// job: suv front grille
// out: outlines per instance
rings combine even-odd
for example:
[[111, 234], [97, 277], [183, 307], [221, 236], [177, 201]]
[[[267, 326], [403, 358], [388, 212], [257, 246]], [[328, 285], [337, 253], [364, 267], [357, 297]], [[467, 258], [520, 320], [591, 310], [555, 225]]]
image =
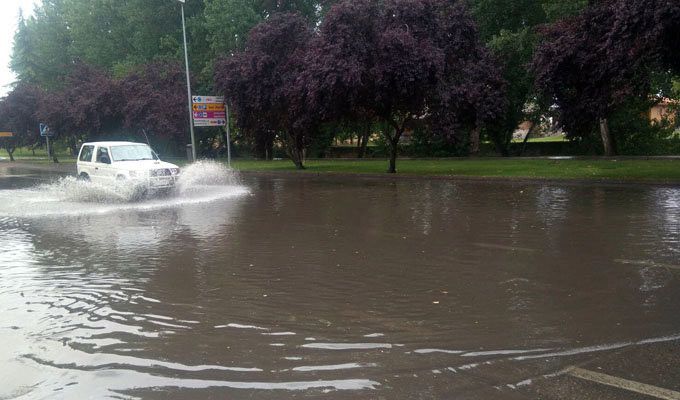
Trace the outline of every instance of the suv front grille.
[[157, 177], [158, 176], [170, 176], [172, 175], [170, 169], [156, 169], [151, 171], [151, 176]]

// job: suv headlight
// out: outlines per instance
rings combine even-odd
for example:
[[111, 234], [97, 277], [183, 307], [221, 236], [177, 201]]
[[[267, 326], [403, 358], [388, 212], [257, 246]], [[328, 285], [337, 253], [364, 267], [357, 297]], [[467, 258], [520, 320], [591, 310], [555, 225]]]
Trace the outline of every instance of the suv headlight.
[[179, 175], [180, 173], [180, 169], [178, 168], [171, 168], [171, 174], [174, 175]]

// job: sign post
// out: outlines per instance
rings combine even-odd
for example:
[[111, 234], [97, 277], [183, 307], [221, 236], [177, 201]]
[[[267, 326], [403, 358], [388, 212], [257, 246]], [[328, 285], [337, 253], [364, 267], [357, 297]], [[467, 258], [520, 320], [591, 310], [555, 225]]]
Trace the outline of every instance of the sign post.
[[40, 134], [41, 136], [46, 138], [47, 152], [47, 157], [49, 161], [51, 158], [50, 137], [54, 136], [53, 135], [50, 129], [46, 124], [40, 123]]
[[229, 110], [228, 105], [224, 105], [226, 106], [226, 128], [227, 144], [227, 148], [228, 166], [231, 167], [231, 158], [230, 137], [230, 127], [229, 114]]
[[226, 126], [228, 160], [228, 164], [231, 165], [230, 133], [229, 122], [229, 115], [228, 108], [225, 104], [225, 100], [223, 96], [211, 96], [193, 95], [192, 99], [193, 125], [197, 127], [211, 127]]
[[196, 161], [196, 147], [194, 131], [193, 119], [191, 116], [191, 89], [189, 67], [187, 44], [186, 32], [185, 19], [184, 6], [185, 0], [178, 0], [181, 4], [182, 27], [183, 29], [184, 52], [186, 73], [187, 89], [188, 103], [190, 115], [190, 129], [192, 152], [192, 161]]

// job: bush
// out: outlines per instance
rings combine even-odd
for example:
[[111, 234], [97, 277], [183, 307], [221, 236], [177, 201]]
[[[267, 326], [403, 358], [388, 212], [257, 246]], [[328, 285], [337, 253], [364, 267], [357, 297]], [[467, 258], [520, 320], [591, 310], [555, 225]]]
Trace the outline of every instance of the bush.
[[649, 121], [648, 112], [651, 103], [645, 102], [640, 102], [623, 108], [615, 113], [610, 120], [610, 129], [614, 138], [619, 154], [624, 155], [648, 156], [680, 154], [680, 139], [670, 121], [662, 121], [658, 123]]

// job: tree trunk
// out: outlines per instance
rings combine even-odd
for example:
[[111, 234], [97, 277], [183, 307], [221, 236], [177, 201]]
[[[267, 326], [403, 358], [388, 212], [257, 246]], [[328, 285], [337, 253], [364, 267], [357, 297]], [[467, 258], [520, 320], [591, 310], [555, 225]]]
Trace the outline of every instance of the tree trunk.
[[371, 126], [372, 126], [371, 122], [367, 122], [364, 129], [361, 133], [359, 140], [359, 144], [357, 158], [364, 158], [365, 154], [366, 154], [367, 144], [370, 137], [371, 130]]
[[390, 141], [390, 155], [389, 166], [387, 172], [390, 173], [396, 173], [396, 169], [397, 147], [397, 143]]
[[536, 125], [535, 123], [532, 123], [523, 141], [522, 146], [519, 153], [520, 158], [524, 153], [527, 143], [530, 137], [533, 132]]
[[274, 156], [274, 137], [269, 137], [265, 139], [264, 146], [264, 154], [265, 160], [269, 160], [269, 161], [273, 160]]
[[363, 156], [362, 152], [363, 142], [363, 135], [361, 134], [359, 134], [357, 142], [357, 158], [362, 158]]
[[470, 154], [473, 155], [479, 155], [480, 149], [480, 140], [481, 128], [478, 123], [471, 132], [470, 135]]
[[14, 153], [15, 149], [14, 147], [9, 147], [9, 146], [5, 148], [9, 156], [10, 160], [10, 162], [14, 162], [15, 160], [13, 156], [13, 151]]
[[303, 161], [303, 155], [301, 149], [297, 148], [297, 146], [292, 146], [292, 147], [289, 152], [290, 154], [291, 159], [295, 165], [297, 169], [301, 170], [305, 169]]
[[305, 169], [304, 164], [304, 147], [298, 141], [296, 137], [286, 134], [286, 146], [288, 154], [291, 159], [295, 165], [297, 169], [301, 170]]
[[602, 118], [599, 122], [600, 130], [600, 134], [602, 139], [604, 150], [604, 156], [614, 156], [616, 153], [611, 135], [608, 124], [608, 120], [606, 118]]
[[495, 147], [497, 153], [498, 153], [503, 157], [507, 157], [510, 155], [509, 148], [510, 142], [507, 141], [507, 138], [501, 135], [494, 135], [496, 134], [492, 135], [492, 140]]
[[394, 137], [388, 137], [388, 142], [390, 145], [390, 157], [389, 166], [387, 172], [390, 173], [396, 173], [396, 162], [398, 150], [398, 146], [399, 140], [403, 132], [403, 128], [395, 131]]

